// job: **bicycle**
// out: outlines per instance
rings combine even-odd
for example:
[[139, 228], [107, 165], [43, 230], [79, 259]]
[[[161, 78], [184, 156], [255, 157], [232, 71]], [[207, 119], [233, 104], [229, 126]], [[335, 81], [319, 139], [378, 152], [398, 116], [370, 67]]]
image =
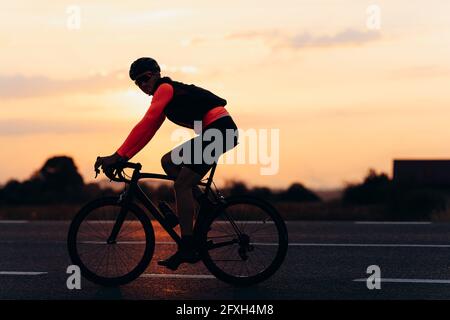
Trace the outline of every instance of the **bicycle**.
[[[138, 163], [125, 162], [115, 166], [113, 173], [104, 172], [112, 181], [125, 182], [124, 190], [119, 197], [103, 197], [86, 204], [75, 216], [70, 226], [67, 241], [69, 254], [73, 263], [79, 267], [83, 276], [92, 282], [105, 286], [117, 286], [126, 284], [136, 279], [145, 271], [153, 256], [155, 244], [155, 234], [149, 215], [155, 219], [178, 245], [181, 239], [164, 215], [149, 198], [137, 182], [142, 179], [174, 180], [175, 178], [165, 175], [153, 173], [141, 173], [142, 166]], [[197, 218], [194, 224], [194, 233], [200, 258], [208, 270], [217, 278], [227, 283], [238, 286], [246, 286], [255, 284], [265, 280], [271, 276], [278, 270], [285, 258], [288, 246], [288, 235], [285, 223], [275, 208], [264, 200], [249, 196], [233, 196], [225, 198], [213, 183], [213, 178], [217, 164], [215, 164], [207, 178], [199, 182], [198, 186], [203, 188], [202, 193], [196, 197], [199, 207]], [[129, 168], [134, 170], [130, 177], [124, 170]], [[140, 200], [141, 206], [136, 203], [135, 199]]]

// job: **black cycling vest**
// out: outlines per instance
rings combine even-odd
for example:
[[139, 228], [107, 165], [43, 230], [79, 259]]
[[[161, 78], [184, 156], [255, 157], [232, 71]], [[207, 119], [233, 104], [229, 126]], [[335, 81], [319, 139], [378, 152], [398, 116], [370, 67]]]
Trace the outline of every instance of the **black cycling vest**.
[[166, 83], [171, 84], [173, 88], [173, 96], [171, 100], [164, 109], [164, 113], [168, 119], [175, 123], [185, 127], [192, 128], [194, 127], [194, 121], [202, 121], [205, 114], [212, 109], [219, 106], [224, 106], [228, 103], [225, 99], [221, 98], [209, 91], [191, 84], [189, 85], [179, 82], [171, 80], [169, 77], [163, 77], [158, 80], [155, 86], [155, 93], [160, 84]]

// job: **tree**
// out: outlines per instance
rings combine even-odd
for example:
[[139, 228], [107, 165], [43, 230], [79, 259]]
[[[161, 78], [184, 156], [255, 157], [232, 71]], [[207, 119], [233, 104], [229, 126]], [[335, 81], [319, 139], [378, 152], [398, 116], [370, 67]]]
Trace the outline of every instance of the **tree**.
[[281, 201], [286, 201], [307, 202], [314, 202], [321, 201], [320, 197], [319, 197], [313, 192], [304, 187], [301, 183], [294, 183], [286, 190], [281, 192], [277, 195], [277, 199]]
[[8, 182], [1, 192], [1, 198], [3, 203], [20, 204], [66, 202], [75, 202], [83, 199], [84, 183], [80, 174], [79, 174], [72, 158], [64, 156], [57, 156], [47, 160], [41, 169], [34, 173], [31, 178], [21, 183], [15, 180]]
[[367, 175], [364, 180], [361, 184], [348, 185], [345, 189], [343, 195], [343, 202], [349, 204], [374, 204], [385, 203], [389, 198], [392, 192], [393, 187], [392, 182], [385, 173], [377, 174], [374, 169], [370, 169]]
[[233, 181], [231, 184], [230, 182], [226, 188], [230, 196], [240, 195], [248, 193], [249, 190], [248, 189], [245, 183], [241, 181]]
[[250, 194], [256, 197], [262, 198], [266, 200], [272, 200], [274, 196], [274, 195], [271, 189], [267, 187], [255, 187], [251, 190]]
[[19, 181], [15, 180], [9, 180], [4, 187], [0, 192], [0, 203], [14, 203], [12, 204], [20, 203], [21, 197], [21, 184]]
[[50, 189], [57, 190], [61, 188], [64, 189], [77, 189], [83, 187], [84, 184], [83, 179], [80, 174], [79, 174], [72, 158], [65, 156], [59, 156], [57, 157], [53, 157], [47, 160], [43, 167], [30, 179], [34, 180], [35, 179], [43, 181], [46, 187]]

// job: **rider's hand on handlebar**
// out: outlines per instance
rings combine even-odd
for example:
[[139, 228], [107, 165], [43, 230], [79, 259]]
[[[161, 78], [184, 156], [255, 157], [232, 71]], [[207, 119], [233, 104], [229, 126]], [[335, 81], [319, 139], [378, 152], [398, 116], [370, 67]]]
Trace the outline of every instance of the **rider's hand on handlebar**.
[[117, 153], [113, 153], [115, 154], [109, 156], [103, 157], [97, 157], [96, 161], [94, 165], [94, 169], [96, 173], [96, 177], [99, 172], [100, 172], [99, 168], [101, 167], [104, 173], [108, 175], [108, 174], [112, 173], [111, 167], [120, 162], [126, 161], [127, 159], [126, 158], [121, 156]]

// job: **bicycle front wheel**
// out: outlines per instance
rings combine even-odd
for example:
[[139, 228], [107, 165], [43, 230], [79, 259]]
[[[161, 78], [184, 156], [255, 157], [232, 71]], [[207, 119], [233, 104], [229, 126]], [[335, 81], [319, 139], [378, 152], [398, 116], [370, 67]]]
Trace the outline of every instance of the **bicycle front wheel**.
[[118, 201], [118, 197], [109, 197], [96, 200], [83, 207], [71, 223], [68, 236], [68, 249], [72, 262], [80, 267], [82, 275], [91, 281], [106, 286], [116, 286], [129, 283], [143, 273], [150, 262], [153, 255], [155, 243], [153, 228], [149, 219], [139, 207], [133, 203], [127, 204], [125, 219], [114, 241], [110, 239], [113, 228], [123, 207]]
[[265, 280], [274, 274], [282, 264], [286, 255], [288, 246], [288, 236], [286, 226], [282, 218], [273, 206], [260, 199], [247, 196], [225, 198], [225, 203], [216, 213], [206, 220], [203, 226], [204, 233], [202, 241], [205, 245], [202, 251], [203, 262], [211, 273], [221, 280], [234, 285], [252, 285]]

